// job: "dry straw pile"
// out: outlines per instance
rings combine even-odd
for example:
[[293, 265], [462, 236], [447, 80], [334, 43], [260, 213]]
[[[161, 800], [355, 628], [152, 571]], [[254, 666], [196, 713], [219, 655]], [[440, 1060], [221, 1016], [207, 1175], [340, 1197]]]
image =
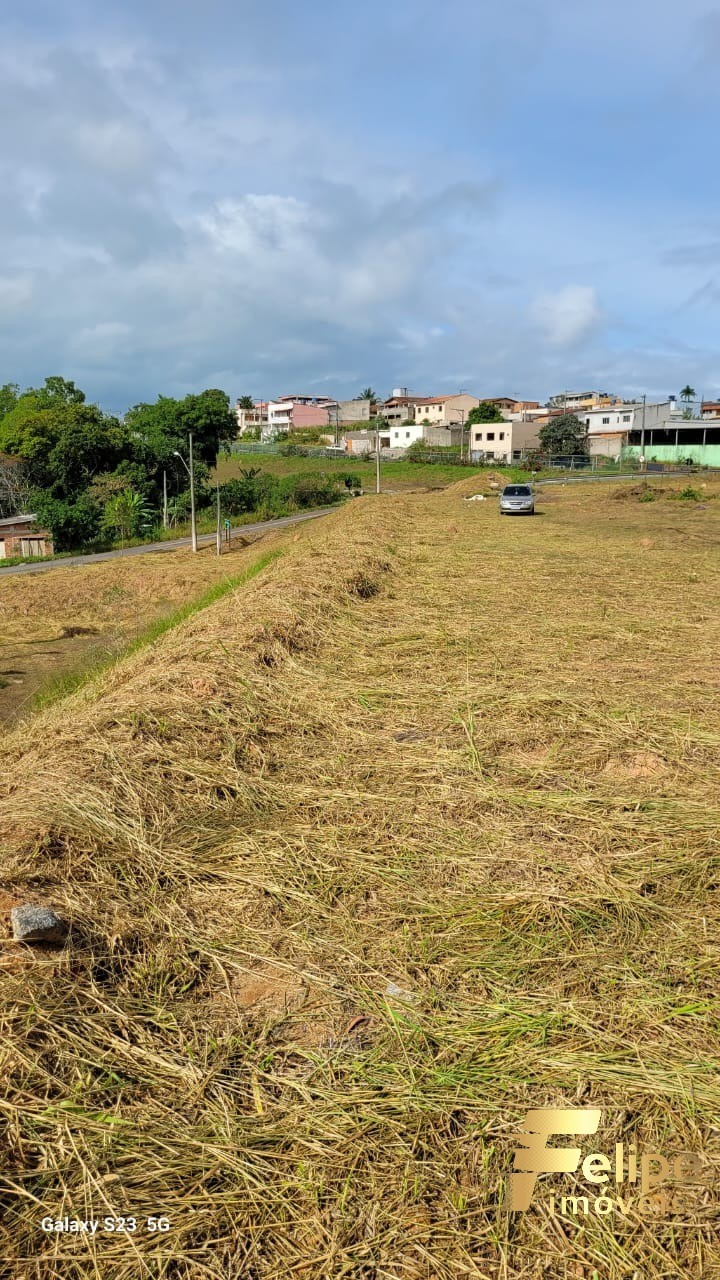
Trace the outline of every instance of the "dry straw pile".
[[[283, 552], [255, 578], [5, 738], [0, 814], [4, 919], [14, 901], [50, 902], [72, 921], [71, 941], [61, 953], [4, 943], [0, 956], [2, 1275], [117, 1280], [287, 1280], [454, 1280], [458, 1277], [713, 1277], [720, 1274], [714, 1190], [693, 1188], [667, 1217], [561, 1219], [548, 1213], [546, 1181], [531, 1212], [510, 1217], [498, 1207], [516, 1126], [531, 1105], [599, 1105], [605, 1114], [596, 1149], [610, 1151], [621, 1132], [646, 1148], [704, 1150], [710, 1176], [718, 1151], [717, 731], [720, 502], [616, 500], [606, 487], [548, 490], [535, 520], [500, 520], [495, 503], [464, 503], [466, 486], [437, 495], [359, 499], [313, 527], [262, 542]], [[139, 1230], [127, 1236], [42, 1234], [42, 1217], [136, 1216]], [[147, 1234], [145, 1217], [164, 1214], [169, 1232]]]

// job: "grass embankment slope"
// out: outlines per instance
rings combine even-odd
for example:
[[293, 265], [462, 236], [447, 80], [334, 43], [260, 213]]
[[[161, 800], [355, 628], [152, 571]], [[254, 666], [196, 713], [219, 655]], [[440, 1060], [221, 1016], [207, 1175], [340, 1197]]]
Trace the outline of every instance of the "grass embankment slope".
[[121, 557], [109, 562], [55, 569], [47, 574], [0, 576], [0, 725], [29, 710], [36, 695], [72, 680], [88, 666], [99, 663], [144, 635], [147, 628], [172, 618], [177, 611], [241, 572], [254, 553], [242, 551], [239, 541], [218, 559], [214, 547], [204, 547], [194, 556], [189, 549], [155, 555]]
[[[286, 553], [252, 581], [7, 738], [0, 804], [4, 900], [50, 900], [73, 918], [74, 938], [60, 955], [3, 944], [0, 991], [5, 1273], [14, 1277], [318, 1278], [597, 1277], [716, 1277], [720, 1272], [715, 1194], [695, 1189], [669, 1218], [550, 1218], [544, 1179], [532, 1211], [510, 1217], [497, 1207], [516, 1128], [530, 1106], [599, 1105], [605, 1113], [595, 1149], [611, 1152], [620, 1135], [646, 1149], [718, 1151], [718, 686], [720, 501], [643, 503], [609, 485], [545, 491], [536, 520], [500, 519], [496, 503], [463, 503], [469, 483], [441, 494], [360, 499], [321, 522], [276, 539]], [[42, 1215], [167, 1214], [172, 1231], [160, 1236], [43, 1236]]]

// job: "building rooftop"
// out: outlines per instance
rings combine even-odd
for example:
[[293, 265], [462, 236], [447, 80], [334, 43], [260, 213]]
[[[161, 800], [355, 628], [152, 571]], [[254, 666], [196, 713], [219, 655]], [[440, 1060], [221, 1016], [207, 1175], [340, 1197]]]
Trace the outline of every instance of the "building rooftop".
[[38, 518], [33, 514], [17, 514], [17, 515], [7, 518], [0, 519], [0, 527], [5, 527], [22, 523], [32, 523]]

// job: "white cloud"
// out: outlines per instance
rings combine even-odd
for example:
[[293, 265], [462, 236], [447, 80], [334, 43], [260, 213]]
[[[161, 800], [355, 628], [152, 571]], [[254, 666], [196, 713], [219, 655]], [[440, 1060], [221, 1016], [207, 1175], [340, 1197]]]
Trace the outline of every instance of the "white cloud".
[[589, 338], [598, 328], [603, 315], [596, 291], [592, 286], [580, 285], [569, 285], [556, 292], [542, 294], [535, 299], [530, 308], [530, 320], [541, 332], [549, 344], [556, 347], [567, 348], [577, 345]]

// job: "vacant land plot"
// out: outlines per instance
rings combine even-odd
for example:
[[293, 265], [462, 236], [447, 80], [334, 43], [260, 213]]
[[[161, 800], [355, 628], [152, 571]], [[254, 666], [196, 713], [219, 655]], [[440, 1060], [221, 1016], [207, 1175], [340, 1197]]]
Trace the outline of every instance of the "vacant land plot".
[[53, 569], [53, 573], [0, 578], [0, 725], [28, 711], [37, 692], [118, 650], [141, 634], [148, 624], [168, 615], [218, 582], [242, 570], [242, 549], [239, 543], [218, 560], [214, 548], [204, 547], [195, 557], [188, 549], [83, 566]]
[[[333, 476], [358, 475], [364, 489], [374, 492], [376, 480], [375, 462], [349, 458], [301, 457], [246, 453], [220, 459], [216, 471], [221, 482], [238, 477], [242, 468], [257, 467], [275, 476], [299, 476], [323, 474]], [[432, 488], [441, 488], [468, 477], [468, 467], [445, 463], [420, 463], [399, 460], [381, 462], [381, 482], [383, 487], [394, 490]], [[504, 468], [508, 475], [514, 472], [512, 468]]]
[[[495, 502], [464, 502], [473, 481], [440, 493], [360, 500], [283, 538], [284, 554], [252, 581], [6, 738], [0, 801], [2, 902], [49, 901], [73, 923], [65, 949], [23, 950], [6, 936], [0, 952], [0, 1051], [4, 1275], [26, 1278], [321, 1280], [439, 1280], [541, 1277], [718, 1279], [719, 1082], [717, 785], [720, 616], [720, 499], [706, 488], [701, 500], [583, 485], [545, 491], [535, 519], [500, 519]], [[554, 1214], [548, 1195], [588, 1190], [568, 1174], [541, 1179], [530, 1211], [512, 1216], [499, 1209], [518, 1126], [530, 1107], [598, 1106], [604, 1115], [588, 1150], [703, 1151], [702, 1184], [683, 1189], [653, 1216], [627, 1190], [628, 1214]], [[136, 1219], [132, 1235], [42, 1233], [43, 1216]], [[148, 1216], [166, 1215], [168, 1232], [147, 1232]]]

